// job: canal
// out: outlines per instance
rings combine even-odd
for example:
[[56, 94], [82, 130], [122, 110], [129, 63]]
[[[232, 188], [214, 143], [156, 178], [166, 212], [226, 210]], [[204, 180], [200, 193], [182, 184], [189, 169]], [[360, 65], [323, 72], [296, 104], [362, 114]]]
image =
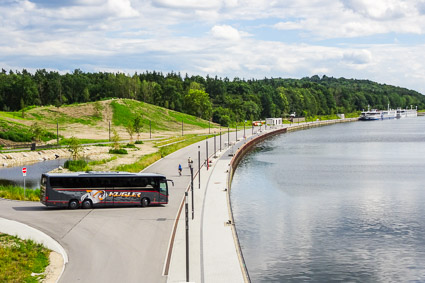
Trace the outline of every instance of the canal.
[[55, 160], [49, 160], [36, 163], [29, 165], [25, 165], [0, 169], [0, 185], [15, 185], [23, 187], [24, 179], [22, 172], [23, 167], [27, 168], [27, 173], [25, 179], [25, 184], [26, 188], [34, 189], [39, 188], [40, 184], [41, 174], [48, 172], [59, 167], [63, 165], [67, 159], [57, 159]]
[[283, 134], [272, 138], [260, 144], [242, 160], [235, 173], [232, 185], [231, 196], [235, 223], [243, 253], [252, 282], [390, 282], [425, 281], [425, 117], [392, 120], [346, 123]]

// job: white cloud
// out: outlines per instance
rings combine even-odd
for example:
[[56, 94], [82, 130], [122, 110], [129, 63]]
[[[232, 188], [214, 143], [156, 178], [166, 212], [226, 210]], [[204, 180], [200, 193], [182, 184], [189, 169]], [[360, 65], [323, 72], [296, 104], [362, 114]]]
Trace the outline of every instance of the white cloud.
[[212, 26], [211, 32], [212, 36], [219, 39], [230, 40], [238, 40], [242, 37], [241, 36], [240, 32], [236, 29], [228, 25], [217, 25], [213, 27]]
[[304, 26], [300, 23], [298, 22], [294, 22], [288, 21], [286, 22], [280, 22], [274, 25], [273, 27], [279, 30], [295, 30], [300, 29]]
[[379, 20], [392, 20], [407, 16], [411, 13], [411, 10], [406, 2], [402, 1], [390, 0], [376, 0], [372, 1], [362, 0], [343, 0], [344, 5], [355, 12], [361, 14], [366, 17]]
[[173, 0], [152, 0], [153, 4], [157, 6], [169, 8], [186, 9], [215, 9], [219, 8], [222, 4], [223, 1], [219, 0], [211, 0], [207, 1], [199, 0], [181, 0], [177, 1]]

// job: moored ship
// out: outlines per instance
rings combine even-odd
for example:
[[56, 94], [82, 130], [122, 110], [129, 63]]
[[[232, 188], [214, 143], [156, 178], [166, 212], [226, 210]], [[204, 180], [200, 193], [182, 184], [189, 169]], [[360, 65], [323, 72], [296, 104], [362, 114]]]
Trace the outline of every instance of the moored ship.
[[362, 112], [360, 117], [359, 120], [377, 120], [388, 119], [392, 119], [397, 117], [397, 111], [393, 109], [390, 109], [388, 104], [388, 109], [386, 110], [380, 110], [374, 109], [370, 110], [368, 105], [368, 111], [364, 111]]
[[397, 111], [396, 118], [401, 119], [399, 118], [413, 117], [417, 117], [417, 106], [416, 109], [413, 109], [411, 105], [411, 109], [404, 109], [398, 108]]

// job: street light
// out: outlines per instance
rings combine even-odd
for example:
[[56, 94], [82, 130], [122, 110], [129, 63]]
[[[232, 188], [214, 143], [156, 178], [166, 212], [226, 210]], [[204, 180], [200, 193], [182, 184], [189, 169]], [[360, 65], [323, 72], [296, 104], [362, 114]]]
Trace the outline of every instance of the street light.
[[189, 230], [188, 211], [188, 192], [185, 192], [185, 224], [186, 236], [185, 234], [186, 242], [186, 282], [189, 282]]
[[200, 186], [201, 182], [200, 171], [201, 173], [200, 168], [200, 145], [198, 145], [198, 187], [199, 185], [198, 189], [202, 188]]

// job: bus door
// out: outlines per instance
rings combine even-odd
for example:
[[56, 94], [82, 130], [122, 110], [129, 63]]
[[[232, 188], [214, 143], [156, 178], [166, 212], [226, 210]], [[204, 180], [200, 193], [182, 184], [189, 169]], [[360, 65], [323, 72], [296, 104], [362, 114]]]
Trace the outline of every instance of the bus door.
[[164, 180], [160, 180], [159, 185], [159, 200], [158, 198], [159, 203], [168, 203], [168, 189], [167, 180], [163, 179]]

